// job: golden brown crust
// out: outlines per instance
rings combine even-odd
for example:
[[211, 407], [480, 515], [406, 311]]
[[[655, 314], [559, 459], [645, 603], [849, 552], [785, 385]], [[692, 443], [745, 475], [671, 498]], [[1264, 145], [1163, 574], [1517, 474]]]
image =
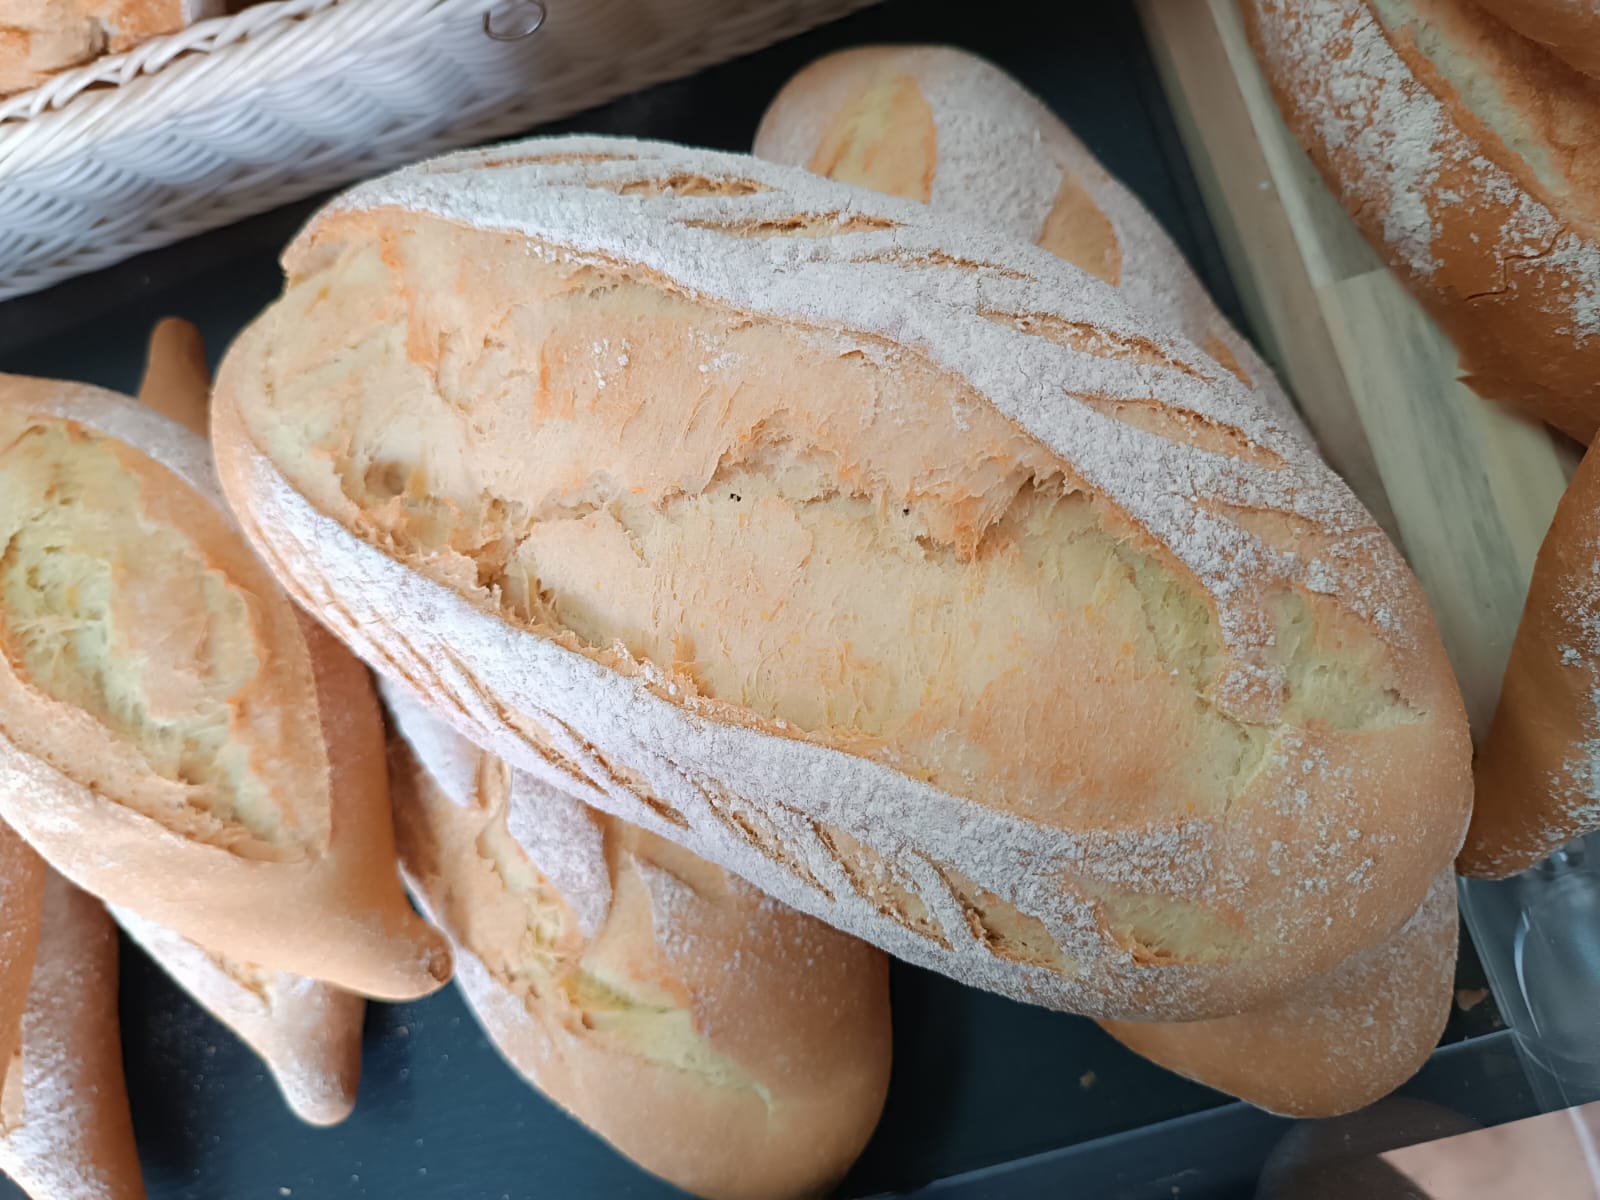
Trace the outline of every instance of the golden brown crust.
[[201, 335], [194, 325], [179, 318], [164, 318], [152, 329], [145, 371], [138, 392], [140, 402], [203, 437], [208, 434], [208, 408], [211, 379]]
[[[755, 1200], [817, 1194], [841, 1177], [871, 1135], [887, 1089], [890, 1049], [886, 961], [881, 953], [780, 905], [719, 869], [642, 830], [585, 807], [503, 767], [393, 689], [388, 694], [411, 746], [396, 736], [391, 746], [398, 831], [406, 868], [418, 898], [455, 938], [460, 983], [484, 1028], [510, 1063], [534, 1085], [640, 1165], [697, 1195], [720, 1200]], [[536, 840], [533, 850], [512, 839], [508, 822]], [[418, 753], [432, 759], [437, 779], [418, 763]]]
[[115, 927], [100, 903], [51, 871], [44, 886], [43, 925], [23, 1023], [21, 1053], [0, 1109], [0, 1169], [36, 1200], [141, 1200], [145, 1196], [123, 1077], [117, 1005], [117, 940]]
[[48, 862], [80, 886], [207, 947], [240, 959], [387, 998], [409, 998], [435, 990], [450, 976], [448, 946], [410, 908], [397, 875], [388, 804], [381, 715], [367, 672], [339, 643], [290, 604], [249, 552], [214, 495], [204, 443], [123, 398], [92, 388], [5, 376], [0, 382], [0, 411], [22, 421], [66, 422], [63, 427], [96, 431], [139, 476], [142, 496], [201, 543], [212, 565], [248, 598], [258, 670], [248, 708], [253, 721], [277, 713], [267, 728], [281, 732], [282, 761], [250, 760], [254, 769], [281, 783], [269, 795], [278, 824], [249, 830], [191, 807], [183, 790], [151, 769], [135, 743], [110, 731], [94, 714], [43, 692], [19, 662], [0, 660], [0, 691], [8, 698], [0, 736], [0, 811]]
[[0, 96], [38, 86], [59, 71], [86, 64], [103, 54], [124, 52], [155, 36], [177, 32], [201, 18], [224, 12], [223, 0], [10, 0], [0, 13]]
[[1472, 823], [1457, 867], [1464, 875], [1500, 879], [1532, 866], [1566, 843], [1600, 829], [1600, 455], [1587, 453], [1562, 499], [1536, 560], [1528, 596], [1508, 662], [1493, 723], [1476, 763], [1476, 797]]
[[1438, 1042], [1448, 1016], [1453, 990], [1458, 928], [1454, 877], [1446, 870], [1436, 880], [1422, 908], [1400, 931], [1280, 1003], [1234, 1016], [1189, 1023], [1101, 1022], [1103, 1028], [1132, 1050], [1177, 1073], [1275, 1113], [1298, 1117], [1327, 1117], [1355, 1111], [1391, 1092], [1421, 1069]]
[[1286, 121], [1363, 232], [1456, 342], [1467, 382], [1486, 397], [1507, 401], [1587, 443], [1600, 419], [1600, 221], [1591, 148], [1600, 134], [1600, 84], [1502, 26], [1468, 0], [1240, 0], [1249, 34]]
[[47, 869], [42, 859], [9, 827], [0, 822], [0, 1093], [3, 1089], [17, 1048], [38, 941]]
[[1600, 7], [1591, 0], [1478, 0], [1481, 6], [1524, 36], [1546, 48], [1569, 64], [1591, 76], [1600, 76]]

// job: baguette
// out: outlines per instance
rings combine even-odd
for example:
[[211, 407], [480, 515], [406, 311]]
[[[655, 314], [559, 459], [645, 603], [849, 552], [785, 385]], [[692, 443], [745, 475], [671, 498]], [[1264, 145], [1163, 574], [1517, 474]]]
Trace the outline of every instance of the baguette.
[[1103, 1022], [1101, 1026], [1132, 1050], [1182, 1075], [1278, 1114], [1297, 1117], [1330, 1117], [1352, 1112], [1380, 1099], [1408, 1080], [1425, 1064], [1444, 1030], [1453, 997], [1458, 928], [1454, 874], [1448, 869], [1437, 875], [1421, 908], [1393, 937], [1358, 955], [1289, 998], [1262, 1009], [1207, 1021], [1167, 1024]]
[[1032, 242], [1120, 289], [1132, 307], [1187, 338], [1256, 393], [1264, 409], [1295, 432], [1303, 427], [1269, 368], [1225, 319], [1161, 226], [1044, 104], [998, 67], [972, 54], [949, 47], [860, 47], [829, 55], [805, 67], [784, 86], [765, 112], [754, 143], [754, 154], [887, 194], [932, 204], [959, 220]]
[[843, 1176], [873, 1131], [887, 1091], [891, 1050], [886, 960], [879, 952], [778, 904], [738, 879], [639, 828], [599, 812], [479, 751], [396, 688], [385, 695], [404, 741], [392, 743], [398, 836], [405, 868], [419, 902], [452, 934], [462, 989], [491, 1039], [519, 1074], [640, 1165], [692, 1193], [716, 1199], [816, 1195]]
[[0, 823], [0, 1095], [3, 1095], [7, 1074], [19, 1045], [22, 1021], [38, 943], [46, 870], [44, 863], [12, 829]]
[[293, 608], [228, 520], [202, 440], [126, 399], [97, 388], [0, 376], [0, 778], [0, 814], [57, 870], [85, 889], [221, 954], [383, 997], [407, 998], [433, 991], [449, 976], [449, 948], [407, 904], [392, 847], [381, 717], [368, 675], [333, 638]]
[[124, 52], [155, 36], [176, 32], [203, 18], [224, 13], [226, 0], [0, 0], [0, 95], [25, 90], [41, 84], [55, 72], [87, 63], [104, 54]]
[[1468, 0], [1240, 0], [1249, 34], [1286, 121], [1362, 231], [1456, 343], [1466, 383], [1486, 397], [1507, 402], [1588, 443], [1600, 416], [1600, 181], [1592, 148], [1600, 142], [1600, 81], [1588, 78], [1506, 28]]
[[313, 979], [236, 962], [201, 947], [126, 909], [114, 908], [111, 915], [133, 941], [210, 1014], [234, 1031], [267, 1067], [292, 1112], [310, 1125], [325, 1126], [342, 1122], [353, 1110], [360, 1073], [362, 1025], [366, 1007], [363, 998]]
[[1472, 823], [1457, 867], [1465, 876], [1503, 879], [1533, 866], [1566, 843], [1600, 830], [1600, 557], [1600, 457], [1591, 451], [1585, 456], [1561, 500], [1536, 560], [1527, 599], [1508, 662], [1495, 715], [1476, 764], [1477, 790]]
[[1592, 0], [1478, 0], [1482, 7], [1525, 37], [1539, 44], [1572, 66], [1590, 76], [1600, 76], [1600, 6]]
[[948, 223], [927, 209], [744, 157], [621, 140], [570, 137], [453, 156], [357, 188], [317, 216], [287, 252], [288, 290], [228, 351], [211, 414], [220, 476], [241, 523], [289, 590], [366, 658], [518, 769], [588, 785], [601, 806], [744, 876], [780, 899], [908, 959], [1012, 996], [1099, 1016], [1187, 1019], [1224, 1014], [1283, 994], [1399, 928], [1458, 849], [1469, 810], [1469, 752], [1462, 706], [1421, 592], [1393, 546], [1307, 445], [1277, 428], [1232, 375], [1130, 311], [1113, 289], [1041, 250]]
[[0, 1170], [34, 1200], [141, 1200], [145, 1195], [123, 1077], [117, 1003], [117, 941], [115, 929], [102, 904], [49, 871], [44, 883], [41, 931], [23, 1019], [20, 1058], [12, 1065], [0, 1103]]

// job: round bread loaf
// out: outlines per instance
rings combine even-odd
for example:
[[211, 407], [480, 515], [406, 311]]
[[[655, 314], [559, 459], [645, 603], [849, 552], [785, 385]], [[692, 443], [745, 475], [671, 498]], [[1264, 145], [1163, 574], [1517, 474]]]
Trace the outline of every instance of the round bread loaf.
[[1587, 443], [1600, 420], [1600, 162], [1600, 84], [1507, 29], [1469, 0], [1242, 0], [1250, 36], [1288, 124], [1361, 229], [1455, 341], [1467, 383], [1486, 397], [1508, 401]]
[[871, 1136], [887, 1091], [891, 1050], [887, 963], [881, 953], [767, 897], [742, 880], [656, 836], [598, 811], [480, 751], [394, 687], [385, 694], [405, 744], [393, 744], [398, 842], [414, 893], [454, 939], [459, 980], [487, 1034], [519, 1074], [642, 1167], [708, 1200], [761, 1200], [820, 1194], [841, 1178]]
[[1568, 842], [1600, 829], [1600, 456], [1587, 454], [1565, 492], [1537, 557], [1524, 610], [1510, 654], [1494, 719], [1476, 763], [1477, 787], [1473, 818], [1457, 868], [1465, 875], [1501, 879], [1531, 867]]
[[1111, 287], [1037, 248], [967, 229], [928, 210], [759, 160], [638, 142], [576, 137], [526, 143], [429, 163], [355, 189], [316, 217], [287, 253], [288, 291], [229, 350], [211, 415], [220, 473], [241, 522], [286, 586], [364, 656], [518, 769], [589, 781], [603, 807], [736, 872], [782, 900], [909, 959], [1007, 994], [1092, 1015], [1180, 1019], [1231, 1013], [1281, 994], [1398, 929], [1458, 848], [1469, 810], [1469, 749], [1461, 703], [1421, 592], [1395, 549], [1309, 447], [1271, 422], [1233, 374], [1131, 311]]
[[0, 385], [0, 814], [56, 869], [83, 888], [222, 954], [388, 998], [414, 997], [436, 989], [449, 975], [449, 947], [411, 910], [401, 885], [392, 843], [381, 716], [368, 674], [336, 640], [294, 608], [239, 534], [218, 492], [204, 440], [125, 398], [85, 386], [5, 376]]
[[1303, 427], [1270, 369], [1223, 317], [1166, 232], [1047, 107], [1003, 70], [966, 51], [940, 46], [872, 46], [837, 52], [808, 65], [784, 86], [763, 116], [754, 144], [755, 154], [885, 194], [925, 202], [965, 222], [1037, 244], [1121, 290], [1134, 308], [1189, 339], [1256, 393], [1266, 410], [1297, 432]]
[[1536, 42], [1579, 70], [1591, 76], [1600, 76], [1600, 4], [1593, 0], [1477, 0], [1484, 8], [1524, 36]]
[[118, 949], [116, 931], [102, 904], [49, 870], [44, 885], [41, 930], [22, 1023], [20, 1052], [0, 1097], [0, 1170], [34, 1200], [143, 1200], [145, 1194], [123, 1076], [117, 999]]
[[336, 1124], [348, 1116], [354, 1107], [361, 1066], [361, 1036], [366, 1007], [363, 998], [321, 982], [285, 972], [267, 970], [211, 952], [123, 908], [112, 909], [114, 919], [196, 1002], [233, 1031], [257, 1054], [273, 1077], [290, 1109], [305, 1123], [321, 1126]]
[[1239, 1015], [1188, 1023], [1101, 1022], [1105, 1029], [1129, 1048], [1177, 1073], [1278, 1114], [1299, 1117], [1330, 1117], [1357, 1110], [1389, 1094], [1419, 1071], [1439, 1042], [1453, 1001], [1458, 929], [1455, 875], [1447, 868], [1436, 877], [1421, 908], [1389, 939], [1361, 953], [1283, 1001]]

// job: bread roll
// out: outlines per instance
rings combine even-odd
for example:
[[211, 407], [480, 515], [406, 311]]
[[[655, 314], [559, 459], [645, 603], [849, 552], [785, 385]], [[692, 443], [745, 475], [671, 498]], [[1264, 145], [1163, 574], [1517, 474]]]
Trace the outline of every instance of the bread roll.
[[41, 933], [23, 1020], [20, 1057], [12, 1064], [0, 1102], [0, 1170], [35, 1200], [141, 1200], [145, 1196], [123, 1077], [117, 1006], [117, 940], [114, 926], [101, 903], [50, 871], [44, 884]]
[[38, 941], [46, 870], [44, 863], [13, 830], [0, 823], [0, 1094], [3, 1094], [7, 1072], [17, 1050]]
[[455, 156], [357, 188], [314, 219], [287, 253], [288, 291], [229, 350], [213, 402], [213, 437], [229, 501], [286, 586], [364, 656], [518, 769], [589, 781], [603, 807], [744, 876], [780, 899], [911, 960], [1009, 995], [1093, 1015], [1174, 1019], [1223, 1014], [1283, 993], [1398, 928], [1460, 845], [1470, 796], [1463, 708], [1420, 591], [1392, 544], [1306, 445], [1278, 429], [1232, 375], [1130, 311], [1112, 288], [1040, 250], [949, 223], [927, 209], [753, 159], [637, 142], [572, 137]]
[[398, 690], [386, 694], [408, 745], [393, 744], [397, 829], [405, 867], [418, 899], [453, 936], [462, 987], [491, 1040], [524, 1077], [638, 1164], [699, 1196], [749, 1200], [818, 1194], [845, 1174], [874, 1129], [887, 1090], [891, 1048], [886, 960], [874, 949], [784, 907], [738, 878], [635, 826], [608, 816], [476, 749]]
[[1509, 658], [1493, 723], [1478, 758], [1476, 804], [1458, 869], [1469, 877], [1504, 878], [1534, 865], [1567, 843], [1600, 829], [1600, 555], [1600, 457], [1592, 451], [1585, 456], [1561, 500], [1535, 563], [1528, 596]]
[[200, 19], [223, 13], [226, 0], [0, 0], [0, 95], [35, 87], [57, 71], [87, 63], [104, 54], [125, 51], [152, 37], [178, 31]]
[[1600, 6], [1593, 0], [1477, 0], [1485, 9], [1524, 36], [1538, 43], [1577, 69], [1591, 76], [1600, 76]]
[[838, 52], [811, 63], [785, 85], [764, 114], [754, 145], [755, 154], [887, 194], [932, 204], [955, 218], [1037, 244], [1120, 289], [1133, 307], [1187, 338], [1256, 392], [1266, 409], [1296, 432], [1303, 427], [1269, 368], [1227, 322], [1159, 224], [1044, 104], [993, 63], [955, 48], [874, 46]]
[[113, 918], [168, 974], [205, 1009], [234, 1032], [263, 1060], [290, 1108], [302, 1121], [319, 1126], [337, 1124], [353, 1110], [360, 1073], [364, 999], [324, 983], [284, 972], [267, 970], [211, 952], [128, 910], [112, 909]]
[[222, 954], [384, 997], [413, 997], [436, 989], [450, 974], [445, 941], [410, 909], [398, 876], [388, 806], [381, 715], [366, 672], [324, 631], [295, 610], [237, 533], [217, 492], [204, 441], [124, 398], [86, 386], [0, 376], [0, 776], [0, 814], [61, 873], [88, 890]]
[[1425, 1064], [1443, 1032], [1453, 997], [1458, 926], [1454, 873], [1446, 868], [1435, 879], [1421, 908], [1391, 938], [1356, 956], [1285, 1000], [1247, 1013], [1192, 1023], [1101, 1023], [1121, 1043], [1173, 1071], [1275, 1113], [1299, 1117], [1329, 1117], [1353, 1111], [1384, 1097], [1412, 1077]]
[[1467, 383], [1483, 395], [1517, 405], [1587, 443], [1600, 417], [1600, 160], [1591, 151], [1600, 141], [1600, 85], [1505, 28], [1469, 0], [1241, 0], [1248, 30], [1286, 120], [1364, 233], [1456, 342]]

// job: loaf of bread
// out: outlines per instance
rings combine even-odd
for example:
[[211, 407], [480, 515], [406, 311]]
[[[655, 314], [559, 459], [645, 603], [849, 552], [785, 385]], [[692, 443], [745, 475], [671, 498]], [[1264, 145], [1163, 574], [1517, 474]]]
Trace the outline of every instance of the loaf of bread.
[[225, 0], [0, 0], [0, 95], [35, 87], [57, 71], [87, 63], [104, 54], [123, 52], [152, 37], [175, 32], [203, 18], [217, 15], [225, 11]]
[[0, 813], [50, 864], [84, 889], [226, 956], [384, 997], [412, 997], [434, 990], [449, 976], [449, 947], [409, 908], [392, 846], [381, 714], [367, 673], [333, 638], [293, 607], [228, 519], [202, 439], [125, 398], [80, 385], [0, 376], [0, 759]]
[[0, 1094], [3, 1094], [7, 1073], [17, 1050], [38, 941], [47, 867], [34, 851], [11, 829], [0, 822]]
[[1356, 956], [1285, 1000], [1239, 1015], [1188, 1023], [1101, 1022], [1104, 1028], [1129, 1048], [1173, 1071], [1275, 1113], [1299, 1117], [1329, 1117], [1357, 1110], [1396, 1090], [1425, 1064], [1444, 1030], [1454, 993], [1458, 926], [1455, 878], [1448, 868], [1437, 875], [1422, 906], [1391, 938]]
[[1600, 76], [1600, 5], [1593, 0], [1477, 0], [1484, 8], [1524, 36], [1541, 45], [1577, 69], [1591, 76]]
[[1538, 556], [1490, 731], [1478, 756], [1476, 804], [1458, 869], [1469, 877], [1504, 878], [1532, 866], [1567, 843], [1600, 829], [1600, 455], [1587, 453], [1561, 500]]
[[115, 928], [101, 903], [50, 871], [44, 881], [41, 931], [23, 1020], [20, 1055], [10, 1068], [0, 1100], [0, 1170], [35, 1200], [142, 1200], [145, 1196], [123, 1076], [117, 1000], [118, 948]]
[[372, 663], [520, 770], [587, 782], [601, 806], [746, 877], [777, 897], [903, 957], [1020, 998], [1102, 1016], [1193, 1020], [1266, 1002], [1395, 931], [1459, 847], [1470, 805], [1469, 750], [1461, 702], [1420, 591], [1396, 550], [1303, 441], [1281, 432], [1233, 375], [1129, 309], [1112, 287], [1036, 248], [950, 223], [927, 208], [744, 157], [612, 139], [570, 137], [453, 156], [358, 187], [318, 215], [287, 252], [288, 290], [228, 351], [213, 400], [213, 437], [225, 490], [244, 527], [290, 591]]
[[1185, 336], [1259, 395], [1265, 409], [1298, 432], [1302, 427], [1280, 386], [1251, 346], [1226, 321], [1163, 229], [1047, 107], [1004, 71], [983, 59], [956, 48], [875, 46], [834, 53], [809, 65], [784, 86], [765, 113], [754, 144], [755, 154], [883, 193], [931, 204], [963, 222], [1033, 242], [1120, 289], [1131, 305], [1161, 326]]
[[292, 1112], [309, 1124], [323, 1126], [341, 1122], [353, 1110], [360, 1073], [364, 999], [330, 985], [285, 972], [267, 970], [209, 951], [126, 909], [112, 909], [114, 919], [191, 997], [244, 1041], [263, 1060]]
[[1600, 419], [1600, 162], [1591, 150], [1600, 143], [1600, 81], [1583, 75], [1490, 17], [1471, 0], [1240, 0], [1250, 36], [1287, 122], [1359, 226], [1456, 343], [1467, 383], [1487, 397], [1507, 401], [1587, 443]]
[[775, 902], [736, 877], [637, 827], [603, 814], [478, 750], [397, 688], [385, 692], [400, 735], [392, 744], [397, 835], [417, 901], [452, 935], [462, 989], [490, 1038], [519, 1074], [642, 1167], [709, 1200], [755, 1200], [818, 1195], [844, 1175], [873, 1131], [887, 1091], [891, 1053], [887, 962], [880, 952]]

